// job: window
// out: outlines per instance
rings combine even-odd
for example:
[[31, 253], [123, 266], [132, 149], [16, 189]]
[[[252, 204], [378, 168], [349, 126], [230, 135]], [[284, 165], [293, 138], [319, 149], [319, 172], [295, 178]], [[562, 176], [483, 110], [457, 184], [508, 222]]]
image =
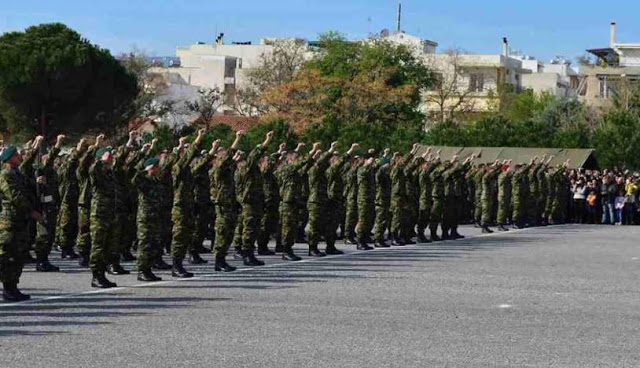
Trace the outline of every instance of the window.
[[441, 88], [443, 83], [443, 74], [439, 72], [435, 72], [431, 74], [432, 80], [432, 82], [430, 86], [429, 85], [429, 90], [433, 91], [437, 90]]
[[469, 90], [472, 92], [482, 92], [484, 89], [484, 76], [483, 74], [473, 73], [475, 74], [470, 74], [469, 79]]

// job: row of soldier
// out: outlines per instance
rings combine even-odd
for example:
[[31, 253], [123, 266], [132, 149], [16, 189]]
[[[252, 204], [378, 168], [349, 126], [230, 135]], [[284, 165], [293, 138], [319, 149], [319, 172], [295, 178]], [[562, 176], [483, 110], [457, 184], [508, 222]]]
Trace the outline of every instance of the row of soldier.
[[[201, 147], [205, 130], [200, 130], [192, 143], [181, 137], [174, 150], [157, 152], [157, 139], [138, 148], [133, 131], [125, 145], [111, 149], [100, 134], [91, 146], [83, 138], [69, 153], [59, 153], [65, 138], [62, 134], [45, 154], [40, 135], [22, 149], [12, 146], [5, 147], [0, 156], [4, 169], [0, 177], [2, 208], [0, 215], [0, 277], [4, 287], [3, 296], [6, 300], [24, 300], [29, 298], [16, 287], [24, 264], [30, 257], [31, 244], [35, 244], [36, 271], [55, 272], [59, 269], [48, 261], [53, 244], [61, 249], [62, 258], [78, 259], [78, 265], [92, 269], [92, 287], [107, 288], [116, 286], [105, 274], [129, 274], [119, 262], [136, 260], [130, 251], [137, 246], [138, 280], [159, 281], [153, 270], [170, 270], [173, 277], [186, 278], [194, 276], [182, 267], [185, 259], [194, 264], [205, 263], [201, 253], [212, 252], [216, 271], [232, 272], [236, 269], [225, 261], [230, 247], [235, 246], [235, 255], [250, 267], [264, 265], [255, 255], [270, 255], [281, 251], [283, 260], [296, 261], [302, 259], [292, 251], [296, 242], [308, 243], [308, 256], [315, 257], [342, 253], [335, 246], [339, 234], [360, 250], [409, 244], [460, 238], [458, 225], [472, 220], [487, 233], [494, 224], [504, 232], [508, 223], [518, 227], [563, 221], [566, 181], [565, 166], [549, 168], [550, 158], [534, 159], [527, 165], [512, 165], [509, 161], [474, 166], [475, 154], [461, 161], [456, 157], [446, 161], [429, 149], [420, 155], [417, 143], [408, 154], [370, 151], [362, 153], [355, 143], [340, 155], [334, 142], [324, 152], [318, 142], [307, 151], [302, 143], [290, 151], [282, 143], [276, 152], [266, 152], [274, 133], [268, 133], [262, 143], [246, 154], [237, 149], [244, 132], [238, 132], [230, 147], [222, 147], [218, 140], [205, 150]], [[163, 251], [171, 252], [172, 265], [163, 262]], [[275, 239], [275, 253], [268, 248], [269, 239]], [[211, 251], [202, 245], [206, 238], [211, 239]], [[323, 252], [318, 247], [322, 239], [327, 244]]]

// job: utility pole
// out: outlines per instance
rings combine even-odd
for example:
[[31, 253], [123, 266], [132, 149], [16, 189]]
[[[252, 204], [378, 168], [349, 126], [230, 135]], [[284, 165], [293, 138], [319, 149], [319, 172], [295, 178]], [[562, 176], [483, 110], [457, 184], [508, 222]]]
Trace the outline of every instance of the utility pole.
[[400, 33], [401, 31], [401, 15], [402, 7], [401, 3], [398, 3], [397, 16], [397, 33]]

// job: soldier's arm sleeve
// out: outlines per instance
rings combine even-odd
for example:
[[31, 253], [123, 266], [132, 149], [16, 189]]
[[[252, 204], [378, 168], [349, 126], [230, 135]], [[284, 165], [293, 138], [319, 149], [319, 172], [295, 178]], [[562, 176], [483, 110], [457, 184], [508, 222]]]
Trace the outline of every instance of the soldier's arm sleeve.
[[203, 167], [209, 164], [210, 162], [210, 156], [207, 152], [206, 154], [199, 158], [197, 162], [194, 164], [193, 171], [196, 172], [200, 170]]
[[174, 166], [177, 166], [181, 172], [187, 167], [190, 166], [191, 163], [195, 157], [196, 154], [200, 147], [200, 145], [198, 144], [192, 144], [186, 151], [183, 155], [183, 156], [178, 159]]
[[5, 199], [12, 203], [18, 208], [25, 211], [31, 211], [34, 205], [29, 198], [26, 192], [26, 188], [22, 184], [20, 180], [16, 180], [12, 175], [6, 175], [0, 182], [2, 186], [1, 192], [8, 197]]
[[56, 157], [58, 156], [60, 152], [60, 148], [54, 146], [50, 149], [48, 153], [47, 158], [44, 163], [44, 167], [48, 169], [49, 169], [53, 168]]
[[94, 156], [97, 149], [95, 146], [90, 147], [92, 148], [87, 149], [87, 150], [82, 157], [80, 161], [76, 172], [78, 179], [81, 179], [87, 174], [91, 164], [93, 156]]
[[252, 167], [257, 166], [260, 159], [264, 153], [265, 149], [260, 145], [259, 145], [251, 151], [247, 158], [247, 165], [248, 167]]
[[34, 166], [35, 160], [37, 156], [37, 151], [32, 149], [28, 151], [27, 152], [24, 157], [23, 162], [20, 164], [19, 169], [24, 175], [30, 178], [34, 176]]

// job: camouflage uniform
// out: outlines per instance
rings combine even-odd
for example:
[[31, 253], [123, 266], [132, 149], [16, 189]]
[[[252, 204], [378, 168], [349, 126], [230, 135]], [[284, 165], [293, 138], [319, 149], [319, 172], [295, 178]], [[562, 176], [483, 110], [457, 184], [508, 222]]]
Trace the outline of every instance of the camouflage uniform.
[[242, 237], [242, 249], [244, 254], [253, 253], [255, 244], [260, 230], [260, 223], [264, 208], [264, 204], [263, 181], [259, 166], [259, 162], [265, 150], [261, 145], [250, 152], [246, 160], [245, 165], [238, 169], [239, 174], [235, 177], [240, 179], [236, 184], [236, 190], [241, 189], [236, 194], [241, 205]]
[[511, 205], [511, 171], [504, 171], [499, 174], [498, 179], [498, 202], [497, 223], [500, 225], [504, 225], [508, 223], [509, 209]]
[[133, 187], [137, 189], [138, 193], [136, 222], [137, 228], [138, 250], [137, 262], [139, 271], [150, 271], [152, 265], [162, 254], [161, 235], [162, 217], [161, 210], [162, 206], [161, 189], [162, 184], [160, 177], [149, 177], [145, 171], [141, 171], [136, 173], [132, 180]]
[[162, 248], [166, 250], [170, 250], [172, 241], [173, 217], [172, 213], [174, 196], [174, 192], [173, 183], [174, 183], [172, 171], [175, 164], [178, 158], [177, 154], [171, 152], [161, 164], [161, 172], [160, 177], [161, 185], [160, 189], [161, 203], [161, 220], [162, 226], [160, 230], [161, 234], [160, 239]]
[[264, 215], [261, 220], [260, 231], [258, 238], [258, 247], [263, 249], [267, 248], [271, 236], [274, 236], [278, 245], [280, 243], [279, 228], [279, 209], [280, 197], [277, 178], [275, 172], [279, 154], [276, 153], [269, 156], [267, 164], [262, 173], [263, 177], [264, 203]]
[[216, 237], [213, 249], [214, 259], [224, 259], [231, 244], [237, 216], [236, 210], [237, 206], [236, 200], [234, 175], [235, 167], [235, 161], [232, 159], [236, 152], [235, 148], [229, 148], [224, 156], [218, 158], [215, 165], [209, 172], [211, 184], [210, 191], [210, 197], [215, 207], [214, 225]]
[[24, 262], [24, 256], [28, 249], [28, 240], [27, 225], [30, 213], [35, 207], [34, 184], [30, 178], [25, 175], [17, 168], [5, 168], [0, 173], [0, 195], [2, 206], [0, 213], [0, 281], [6, 285], [16, 286], [22, 273]]
[[436, 234], [438, 226], [443, 220], [445, 186], [443, 178], [443, 174], [445, 169], [441, 163], [436, 163], [437, 167], [431, 172], [432, 192], [432, 207], [430, 217], [430, 222], [429, 226], [432, 239], [435, 238], [437, 239]]
[[78, 227], [76, 245], [78, 253], [86, 257], [89, 257], [91, 246], [90, 221], [91, 205], [91, 198], [92, 194], [89, 174], [89, 170], [97, 148], [92, 145], [84, 154], [80, 160], [76, 172], [76, 176], [80, 191], [78, 198]]
[[60, 148], [52, 147], [49, 152], [42, 168], [36, 170], [41, 172], [35, 176], [43, 175], [46, 179], [46, 184], [37, 184], [40, 206], [44, 218], [42, 226], [38, 226], [35, 242], [35, 249], [36, 255], [39, 260], [46, 259], [51, 251], [55, 239], [56, 229], [56, 224], [60, 200], [57, 177], [54, 166], [54, 162], [60, 151]]
[[418, 176], [419, 160], [415, 159], [411, 161], [406, 169], [406, 198], [405, 202], [406, 219], [403, 225], [403, 237], [405, 240], [409, 240], [415, 236], [415, 227], [418, 221], [419, 203], [419, 199], [420, 195], [419, 190], [419, 181]]
[[126, 243], [125, 236], [127, 229], [127, 222], [129, 218], [130, 205], [129, 200], [129, 189], [130, 183], [128, 176], [126, 164], [127, 158], [132, 148], [127, 146], [120, 146], [117, 150], [114, 156], [112, 171], [114, 194], [113, 202], [114, 204], [114, 213], [112, 234], [110, 239], [111, 243], [110, 248], [110, 264], [120, 264], [120, 256], [132, 245]]
[[[215, 216], [210, 194], [211, 183], [209, 173], [211, 157], [206, 154], [193, 161], [192, 166], [192, 170], [194, 182], [194, 195], [195, 201], [194, 205], [195, 231], [193, 237], [193, 241], [189, 250], [194, 253], [202, 246], [205, 239], [210, 233], [209, 226], [216, 221], [211, 217]], [[212, 244], [215, 244], [215, 239], [211, 236]]]
[[473, 218], [475, 223], [479, 225], [482, 223], [482, 179], [484, 175], [485, 171], [484, 167], [477, 168], [472, 177], [474, 184], [474, 190], [475, 188], [474, 197], [474, 214]]
[[332, 232], [336, 235], [341, 222], [344, 217], [344, 182], [345, 170], [348, 166], [350, 159], [350, 155], [343, 155], [330, 165], [326, 172], [328, 183], [328, 200], [327, 207], [329, 210], [327, 213], [328, 228], [327, 232]]
[[358, 192], [357, 196], [358, 212], [358, 222], [356, 228], [358, 243], [365, 243], [371, 232], [373, 226], [375, 215], [374, 200], [375, 202], [375, 174], [373, 165], [362, 165], [357, 172], [357, 178]]
[[426, 230], [429, 224], [431, 208], [432, 206], [432, 192], [433, 186], [431, 180], [431, 172], [434, 170], [435, 166], [430, 164], [426, 167], [421, 168], [419, 175], [420, 194], [419, 203], [419, 212], [417, 228], [418, 228], [418, 236], [424, 236]]
[[174, 262], [180, 263], [184, 258], [188, 249], [192, 246], [194, 231], [194, 212], [195, 202], [193, 196], [194, 180], [190, 165], [199, 149], [199, 144], [192, 144], [183, 154], [172, 167], [173, 193], [173, 205], [171, 213], [171, 218], [173, 223], [171, 247], [171, 251]]
[[392, 164], [390, 171], [391, 185], [392, 183], [391, 191], [390, 214], [391, 218], [390, 233], [394, 239], [398, 239], [402, 234], [403, 227], [405, 220], [405, 213], [404, 211], [406, 199], [406, 183], [405, 164], [413, 160], [413, 155], [409, 154], [397, 163]]
[[482, 204], [482, 226], [490, 226], [494, 221], [493, 214], [495, 213], [494, 210], [497, 206], [497, 181], [500, 171], [500, 165], [489, 169], [483, 176], [482, 181], [482, 194], [481, 198]]
[[108, 265], [111, 263], [114, 231], [115, 207], [115, 196], [116, 188], [112, 168], [108, 166], [98, 157], [89, 170], [90, 186], [91, 190], [90, 233], [91, 238], [90, 267], [92, 271], [101, 272], [105, 272]]
[[376, 244], [384, 244], [384, 235], [390, 224], [391, 191], [392, 187], [390, 172], [391, 166], [387, 163], [378, 167], [375, 173], [376, 186], [375, 205], [375, 215], [374, 238]]
[[75, 173], [78, 167], [80, 156], [83, 152], [73, 149], [70, 153], [64, 160], [58, 169], [60, 207], [57, 222], [58, 229], [56, 243], [67, 253], [72, 250], [75, 243], [78, 232], [78, 207], [79, 187], [78, 178]]
[[344, 196], [346, 201], [345, 210], [345, 233], [347, 237], [351, 238], [355, 237], [355, 232], [358, 219], [358, 206], [357, 202], [358, 194], [357, 177], [358, 165], [347, 168], [345, 176]]
[[331, 235], [328, 219], [331, 216], [328, 210], [328, 182], [326, 172], [329, 167], [329, 161], [332, 154], [328, 152], [321, 155], [313, 164], [308, 171], [309, 185], [308, 211], [309, 213], [309, 247], [310, 251], [317, 250], [320, 239], [323, 235], [327, 243], [327, 247], [334, 247], [336, 234], [334, 229]]
[[308, 156], [304, 158], [299, 159], [293, 163], [285, 163], [278, 168], [277, 173], [279, 188], [279, 192], [281, 199], [279, 211], [281, 223], [281, 236], [285, 253], [290, 252], [294, 244], [298, 231], [299, 222], [297, 218], [300, 212], [298, 206], [302, 195], [301, 190], [303, 177], [302, 173], [307, 171], [312, 162]]

